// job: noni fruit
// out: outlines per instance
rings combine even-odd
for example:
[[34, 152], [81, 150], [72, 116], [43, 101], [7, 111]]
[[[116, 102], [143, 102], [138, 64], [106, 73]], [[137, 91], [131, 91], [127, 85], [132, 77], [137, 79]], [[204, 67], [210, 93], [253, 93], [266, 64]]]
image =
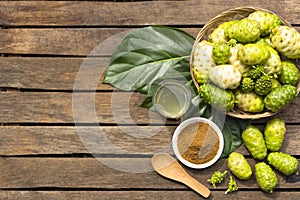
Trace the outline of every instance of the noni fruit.
[[256, 180], [262, 190], [266, 192], [272, 193], [274, 188], [275, 188], [278, 183], [278, 179], [275, 173], [269, 165], [264, 162], [260, 162], [256, 164], [255, 165], [255, 174]]
[[234, 175], [241, 180], [247, 180], [251, 177], [252, 173], [252, 171], [251, 167], [248, 162], [242, 154], [235, 152], [231, 152], [228, 158], [227, 165], [229, 169], [232, 173]]
[[253, 157], [253, 158], [261, 160], [265, 158], [267, 155], [267, 149], [262, 132], [256, 127], [252, 125], [248, 125], [242, 133], [242, 139], [246, 147]]
[[214, 188], [216, 188], [216, 184], [217, 184], [221, 183], [224, 179], [224, 177], [227, 173], [226, 169], [223, 173], [219, 171], [215, 171], [212, 175], [210, 179], [208, 179], [208, 182], [212, 184]]
[[297, 88], [294, 86], [287, 84], [275, 88], [271, 90], [271, 91], [264, 99], [265, 108], [270, 111], [274, 112], [278, 112], [280, 110], [292, 101], [298, 94]]
[[265, 46], [263, 45], [250, 43], [245, 45], [241, 48], [239, 49], [238, 53], [238, 57], [244, 64], [249, 65], [256, 65], [263, 64], [269, 59], [271, 54], [270, 53], [269, 49]]
[[277, 51], [271, 47], [270, 46], [266, 46], [270, 53], [270, 58], [263, 64], [264, 70], [265, 73], [270, 75], [271, 74], [275, 74], [277, 75], [281, 73], [282, 69], [281, 59]]
[[267, 122], [265, 127], [264, 130], [264, 136], [266, 145], [268, 150], [273, 151], [279, 151], [282, 145], [286, 131], [285, 121], [279, 118], [273, 118]]
[[281, 83], [286, 84], [296, 85], [298, 83], [299, 77], [299, 71], [296, 65], [290, 61], [283, 61], [282, 64], [282, 71], [278, 78], [278, 79]]
[[228, 188], [225, 192], [225, 194], [227, 194], [231, 192], [237, 191], [238, 190], [238, 186], [236, 180], [232, 177], [234, 176], [230, 176], [230, 178], [228, 184]]
[[216, 66], [216, 65], [212, 57], [213, 49], [213, 47], [214, 45], [205, 40], [200, 41], [194, 49], [193, 62], [192, 64], [194, 69], [195, 69], [194, 74], [197, 73], [197, 82], [199, 79], [199, 83], [202, 83], [207, 81], [208, 79], [208, 74], [210, 69]]
[[214, 61], [217, 65], [220, 65], [228, 63], [229, 59], [230, 48], [228, 44], [224, 43], [216, 43], [213, 48], [213, 52], [212, 56]]
[[272, 89], [272, 78], [269, 76], [267, 75], [263, 75], [265, 76], [261, 76], [257, 81], [256, 79], [255, 86], [255, 93], [259, 95], [267, 95]]
[[288, 176], [294, 173], [298, 174], [298, 164], [299, 166], [298, 160], [294, 157], [288, 154], [281, 152], [270, 152], [267, 158], [269, 164], [273, 166], [274, 168], [282, 173], [287, 176]]
[[198, 92], [201, 98], [203, 98], [205, 102], [223, 111], [228, 111], [232, 109], [233, 109], [234, 105], [235, 97], [232, 91], [230, 90], [225, 90], [218, 87], [212, 84], [204, 83], [199, 88]]
[[243, 45], [241, 44], [236, 44], [236, 45], [231, 47], [230, 49], [229, 60], [229, 64], [233, 65], [233, 66], [239, 70], [241, 74], [242, 74], [250, 70], [251, 67], [241, 62], [241, 61], [238, 57], [238, 53], [239, 49], [243, 47]]
[[264, 108], [263, 98], [255, 93], [253, 92], [242, 92], [241, 90], [237, 90], [235, 93], [236, 100], [235, 104], [240, 110], [245, 112], [256, 113], [261, 112]]
[[280, 82], [275, 78], [272, 78], [272, 89], [273, 89], [277, 87], [281, 86]]
[[234, 20], [233, 21], [223, 22], [222, 24], [218, 25], [218, 27], [214, 29], [212, 33], [209, 36], [209, 41], [213, 43], [224, 43], [228, 41], [228, 37], [226, 37], [225, 32], [225, 31], [229, 25], [230, 27], [230, 25], [235, 22]]
[[280, 25], [281, 23], [281, 22], [280, 18], [276, 15], [268, 12], [258, 10], [256, 11], [251, 13], [248, 17], [249, 19], [254, 20], [258, 22], [260, 26], [260, 32], [261, 36], [265, 36], [270, 34], [271, 30]]
[[256, 65], [258, 66], [253, 66], [253, 68], [252, 68], [248, 71], [246, 75], [251, 78], [255, 80], [256, 79], [260, 78], [264, 73], [264, 67], [261, 65]]
[[228, 65], [219, 65], [213, 68], [209, 71], [209, 80], [221, 88], [226, 89], [234, 89], [238, 87], [240, 83], [242, 76], [239, 70], [232, 65], [226, 64]]
[[233, 39], [234, 39], [241, 43], [248, 43], [256, 41], [260, 36], [260, 26], [258, 22], [257, 21], [248, 19], [249, 18], [243, 18], [245, 19], [238, 20], [231, 24], [225, 31], [225, 35], [230, 38]]
[[278, 51], [288, 58], [300, 58], [300, 33], [297, 32], [294, 28], [282, 25], [278, 26], [272, 30], [271, 39], [272, 43], [277, 51]]
[[246, 77], [242, 78], [240, 85], [241, 90], [244, 92], [250, 92], [255, 88], [255, 84], [254, 80], [249, 77]]

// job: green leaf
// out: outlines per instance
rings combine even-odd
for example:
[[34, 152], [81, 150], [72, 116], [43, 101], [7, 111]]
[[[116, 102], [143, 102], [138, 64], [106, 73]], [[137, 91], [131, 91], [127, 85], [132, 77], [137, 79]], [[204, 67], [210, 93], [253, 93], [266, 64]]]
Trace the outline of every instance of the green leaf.
[[194, 38], [185, 32], [180, 30], [162, 26], [151, 26], [149, 27], [134, 30], [127, 35], [120, 43], [112, 55], [110, 64], [107, 69], [103, 83], [107, 83], [115, 87], [125, 91], [132, 90], [137, 90], [142, 93], [147, 93], [150, 86], [154, 81], [163, 78], [161, 77], [168, 78], [185, 79], [190, 80], [189, 59], [192, 48], [194, 42]]

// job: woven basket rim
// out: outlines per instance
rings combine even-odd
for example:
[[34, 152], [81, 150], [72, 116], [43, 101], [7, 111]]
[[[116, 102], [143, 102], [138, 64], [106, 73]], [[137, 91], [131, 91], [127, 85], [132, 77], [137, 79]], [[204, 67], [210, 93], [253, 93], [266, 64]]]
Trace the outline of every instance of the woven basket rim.
[[[263, 11], [275, 14], [279, 17], [282, 23], [287, 26], [292, 27], [292, 25], [287, 21], [279, 15], [267, 9], [262, 8], [258, 7], [249, 6], [245, 7], [238, 7], [230, 9], [227, 10], [219, 14], [207, 22], [197, 35], [190, 55], [190, 71], [192, 78], [193, 82], [198, 90], [199, 88], [199, 84], [196, 80], [193, 73], [193, 59], [194, 51], [197, 45], [201, 40], [203, 37], [207, 35], [207, 31], [213, 26], [220, 23], [225, 17], [231, 17], [229, 16], [234, 15], [236, 16], [240, 14], [242, 20], [243, 15], [241, 14], [250, 13], [256, 11]], [[254, 113], [244, 112], [234, 107], [234, 109], [227, 112], [225, 113], [228, 115], [236, 118], [247, 119], [257, 119], [269, 117], [274, 115], [278, 113], [279, 112], [271, 112], [267, 111], [260, 113]], [[300, 92], [300, 82], [299, 80], [297, 86], [297, 91]], [[296, 67], [300, 68], [297, 64]]]

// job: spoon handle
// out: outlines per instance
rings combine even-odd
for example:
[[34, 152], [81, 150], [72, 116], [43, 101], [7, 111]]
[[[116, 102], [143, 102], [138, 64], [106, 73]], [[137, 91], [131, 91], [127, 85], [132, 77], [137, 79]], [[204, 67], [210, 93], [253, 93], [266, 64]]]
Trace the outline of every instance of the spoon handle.
[[183, 181], [184, 185], [185, 184], [192, 189], [201, 195], [206, 198], [209, 197], [210, 193], [210, 190], [205, 186], [199, 182], [195, 179], [188, 175]]

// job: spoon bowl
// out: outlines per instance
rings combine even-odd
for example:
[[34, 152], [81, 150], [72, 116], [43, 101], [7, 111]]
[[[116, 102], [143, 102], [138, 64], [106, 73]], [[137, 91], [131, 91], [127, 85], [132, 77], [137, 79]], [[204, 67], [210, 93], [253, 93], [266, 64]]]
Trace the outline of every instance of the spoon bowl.
[[151, 161], [152, 165], [156, 172], [165, 177], [182, 183], [186, 185], [201, 195], [206, 198], [210, 195], [210, 190], [202, 184], [195, 179], [191, 177], [173, 157], [168, 154], [164, 153], [158, 153], [153, 156]]

